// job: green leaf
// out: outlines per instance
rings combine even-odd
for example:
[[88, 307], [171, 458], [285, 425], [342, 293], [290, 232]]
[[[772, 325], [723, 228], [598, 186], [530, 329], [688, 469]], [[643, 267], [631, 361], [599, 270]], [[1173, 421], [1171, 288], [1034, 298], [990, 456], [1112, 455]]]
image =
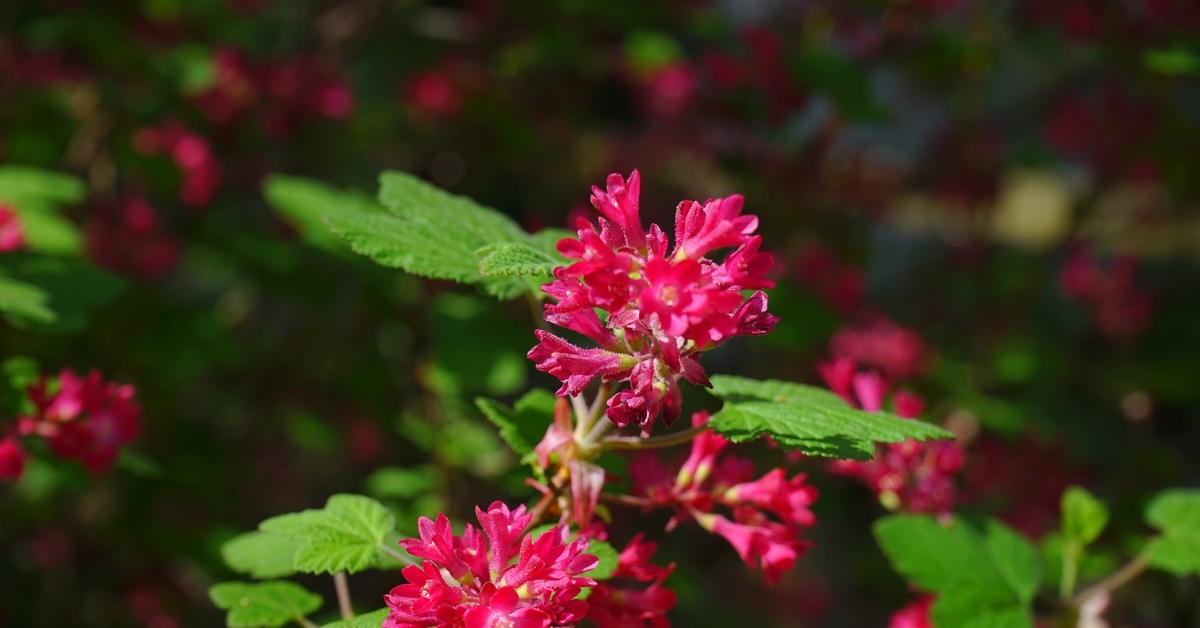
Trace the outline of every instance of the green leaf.
[[353, 619], [337, 621], [323, 625], [322, 628], [380, 628], [384, 620], [390, 615], [390, 608], [385, 608], [373, 612], [356, 616]]
[[853, 408], [834, 393], [821, 388], [773, 380], [761, 381], [731, 376], [712, 376], [713, 393], [725, 402], [722, 408], [711, 420], [712, 428], [737, 443], [769, 435], [783, 448], [798, 449], [807, 455], [867, 460], [875, 455], [875, 442], [900, 442], [910, 439], [921, 440], [954, 437], [950, 432], [931, 424], [915, 420], [907, 420], [885, 413], [868, 413]]
[[333, 214], [352, 216], [368, 216], [383, 212], [378, 202], [366, 195], [336, 190], [330, 186], [304, 178], [282, 175], [271, 175], [263, 185], [263, 194], [269, 204], [284, 217], [287, 222], [300, 233], [305, 242], [333, 253], [350, 254], [350, 248], [344, 240], [332, 233], [326, 223], [326, 216]]
[[619, 562], [619, 553], [610, 543], [593, 539], [589, 541], [586, 553], [596, 556], [599, 560], [598, 564], [591, 570], [580, 575], [599, 581], [611, 578], [617, 569]]
[[335, 573], [341, 571], [354, 573], [371, 567], [392, 564], [382, 550], [382, 544], [395, 527], [394, 515], [378, 502], [364, 496], [340, 494], [331, 497], [324, 508], [274, 517], [261, 523], [260, 530], [295, 540], [299, 544], [294, 557], [294, 569], [307, 573]]
[[25, 320], [40, 323], [52, 323], [57, 319], [57, 315], [48, 307], [49, 295], [39, 287], [22, 282], [0, 276], [0, 312], [14, 317], [18, 320]]
[[279, 535], [258, 531], [252, 531], [237, 536], [222, 545], [221, 554], [227, 565], [235, 571], [260, 579], [284, 577], [295, 573], [294, 559], [299, 543], [293, 539]]
[[252, 584], [239, 582], [229, 582], [217, 584], [210, 588], [209, 595], [216, 606], [227, 611], [227, 625], [231, 628], [276, 628], [295, 621], [320, 608], [322, 604], [322, 598], [293, 583], [284, 580]]
[[6, 274], [13, 280], [34, 286], [50, 297], [46, 307], [54, 313], [54, 318], [48, 320], [35, 312], [28, 313], [6, 312], [6, 319], [17, 327], [33, 327], [55, 332], [66, 332], [77, 331], [86, 326], [89, 311], [107, 303], [120, 294], [125, 285], [122, 280], [83, 261], [40, 256], [23, 253], [11, 253], [0, 258], [0, 274]]
[[1109, 517], [1109, 513], [1107, 507], [1084, 488], [1073, 486], [1064, 491], [1061, 501], [1062, 520], [1061, 525], [1064, 537], [1070, 541], [1077, 541], [1083, 545], [1089, 544], [1096, 540], [1106, 527]]
[[1175, 489], [1160, 493], [1148, 506], [1145, 513], [1147, 523], [1163, 531], [1162, 535], [1151, 540], [1145, 551], [1151, 566], [1181, 576], [1194, 573], [1200, 575], [1200, 490]]
[[553, 278], [553, 268], [565, 265], [565, 259], [560, 256], [553, 256], [523, 244], [515, 243], [498, 243], [480, 249], [477, 253], [483, 255], [478, 264], [479, 273], [484, 277], [521, 275], [539, 277], [545, 279]]
[[989, 522], [982, 536], [958, 519], [945, 527], [929, 515], [893, 515], [877, 522], [874, 527], [875, 536], [894, 568], [920, 588], [938, 596], [930, 614], [938, 628], [1027, 628], [1033, 625], [1027, 605], [1040, 585], [1040, 568], [1037, 555], [1027, 541], [999, 523]]
[[[326, 212], [325, 219], [331, 230], [350, 243], [352, 249], [384, 266], [402, 269], [414, 275], [480, 285], [489, 294], [503, 300], [537, 290], [540, 282], [530, 275], [535, 268], [525, 263], [525, 271], [502, 264], [506, 259], [511, 261], [517, 249], [492, 248], [497, 245], [514, 244], [527, 255], [541, 252], [549, 262], [558, 259], [552, 246], [547, 246], [547, 237], [525, 233], [512, 219], [497, 211], [480, 205], [465, 197], [453, 195], [410, 174], [398, 172], [384, 172], [380, 179], [379, 201], [388, 211], [351, 209]], [[481, 259], [494, 254], [488, 266], [496, 275], [484, 277], [480, 270]]]
[[527, 455], [532, 453], [536, 444], [540, 442], [552, 421], [557, 397], [545, 389], [533, 389], [516, 401], [512, 409], [497, 401], [481, 397], [474, 400], [480, 411], [498, 428], [501, 438], [518, 454]]
[[830, 50], [814, 50], [806, 53], [797, 60], [796, 70], [801, 80], [816, 91], [828, 95], [843, 114], [853, 119], [875, 122], [885, 120], [888, 112], [873, 94], [869, 76], [864, 68], [857, 65], [848, 57], [841, 53]]
[[78, 178], [56, 172], [21, 166], [6, 165], [0, 168], [0, 202], [6, 202], [15, 205], [18, 211], [52, 211], [63, 204], [78, 203], [87, 197], [87, 186]]
[[57, 255], [71, 256], [79, 254], [83, 248], [83, 237], [78, 227], [70, 221], [57, 214], [37, 211], [21, 211], [18, 206], [19, 219], [23, 227], [25, 242], [30, 250]]

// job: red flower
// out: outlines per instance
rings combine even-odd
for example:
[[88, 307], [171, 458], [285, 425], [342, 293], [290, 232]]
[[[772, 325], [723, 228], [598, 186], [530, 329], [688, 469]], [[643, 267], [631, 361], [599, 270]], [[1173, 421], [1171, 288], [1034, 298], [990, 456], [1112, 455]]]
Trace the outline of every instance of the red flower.
[[892, 616], [888, 628], [935, 628], [929, 616], [931, 607], [935, 599], [931, 596], [924, 596], [900, 610]]
[[14, 435], [0, 439], [0, 480], [9, 481], [15, 481], [21, 478], [28, 455], [22, 447], [19, 440]]
[[420, 538], [401, 540], [401, 545], [412, 555], [425, 559], [421, 566], [409, 566], [402, 571], [408, 583], [397, 586], [384, 599], [392, 611], [383, 626], [397, 628], [419, 628], [439, 626], [464, 626], [468, 628], [544, 628], [570, 625], [582, 619], [588, 608], [587, 602], [576, 599], [584, 587], [595, 587], [596, 581], [579, 576], [597, 565], [597, 557], [583, 553], [589, 541], [582, 538], [566, 542], [567, 528], [561, 525], [536, 537], [523, 533], [532, 518], [522, 505], [514, 510], [497, 501], [486, 511], [476, 508], [480, 531], [468, 524], [461, 535], [454, 535], [448, 519], [440, 514], [435, 522], [423, 517], [418, 522]]
[[184, 204], [194, 208], [209, 204], [222, 181], [222, 170], [207, 138], [177, 123], [169, 122], [156, 127], [143, 127], [134, 134], [132, 142], [135, 150], [144, 155], [166, 154], [174, 161], [181, 175], [180, 199]]
[[[618, 567], [611, 579], [597, 585], [588, 599], [589, 607], [587, 617], [601, 628], [668, 628], [670, 624], [664, 615], [675, 605], [677, 597], [674, 591], [662, 586], [675, 567], [674, 562], [664, 568], [649, 562], [658, 547], [656, 543], [643, 541], [642, 534], [637, 534], [619, 555]], [[635, 585], [649, 585], [644, 588], [634, 588]]]
[[[557, 376], [564, 384], [558, 395], [579, 394], [592, 378], [630, 382], [630, 387], [608, 399], [607, 417], [621, 427], [636, 422], [646, 434], [660, 414], [669, 425], [680, 413], [679, 378], [701, 385], [709, 385], [698, 360], [699, 354], [735, 336], [764, 334], [772, 330], [778, 318], [766, 312], [767, 296], [760, 292], [744, 299], [741, 290], [773, 286], [764, 276], [772, 263], [769, 255], [759, 252], [761, 238], [753, 235], [758, 218], [741, 214], [743, 201], [740, 195], [698, 203], [684, 200], [676, 210], [675, 248], [668, 254], [667, 237], [656, 224], [644, 231], [639, 217], [640, 176], [635, 170], [627, 180], [618, 174], [609, 175], [606, 189], [593, 187], [591, 201], [601, 215], [596, 225], [580, 219], [577, 238], [562, 239], [557, 246], [562, 255], [579, 261], [555, 270], [555, 280], [542, 288], [555, 302], [545, 306], [546, 320], [589, 337], [604, 349], [580, 349], [549, 333], [538, 332], [540, 344], [528, 353], [540, 370]], [[704, 257], [716, 249], [735, 248], [722, 264]], [[594, 310], [599, 309], [608, 314], [603, 323]]]
[[90, 255], [96, 262], [110, 269], [148, 279], [157, 279], [170, 272], [177, 262], [182, 251], [181, 242], [163, 228], [158, 212], [145, 199], [133, 197], [118, 205], [102, 205], [96, 207], [87, 226], [87, 242]]
[[23, 248], [25, 244], [23, 225], [14, 210], [10, 206], [0, 203], [0, 253], [7, 252]]
[[140, 419], [141, 409], [133, 400], [135, 392], [133, 386], [104, 382], [99, 371], [93, 371], [86, 377], [80, 377], [70, 370], [64, 370], [57, 379], [56, 388], [52, 394], [50, 381], [44, 377], [28, 389], [29, 396], [36, 409], [33, 414], [18, 419], [18, 429], [22, 434], [46, 437], [51, 450], [60, 457], [78, 459], [94, 474], [105, 473], [117, 458], [121, 447], [134, 441], [141, 433]]

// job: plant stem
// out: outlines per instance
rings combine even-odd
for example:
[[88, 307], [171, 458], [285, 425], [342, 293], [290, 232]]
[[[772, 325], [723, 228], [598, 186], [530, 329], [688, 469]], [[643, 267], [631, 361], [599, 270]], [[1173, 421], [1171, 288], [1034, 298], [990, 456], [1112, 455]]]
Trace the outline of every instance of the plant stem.
[[340, 613], [343, 620], [353, 619], [354, 613], [352, 609], [347, 577], [345, 571], [339, 571], [333, 575]]
[[1140, 555], [1104, 579], [1088, 588], [1072, 599], [1072, 604], [1077, 608], [1090, 598], [1101, 593], [1111, 592], [1132, 580], [1142, 573], [1149, 565], [1146, 555]]
[[557, 487], [552, 487], [551, 490], [543, 495], [530, 511], [531, 517], [530, 521], [523, 533], [527, 534], [540, 523], [550, 505], [557, 498], [559, 490]]
[[1070, 600], [1074, 593], [1077, 577], [1077, 567], [1081, 551], [1080, 544], [1076, 541], [1067, 541], [1062, 548], [1062, 570], [1059, 591], [1060, 599], [1065, 602]]
[[385, 553], [399, 561], [408, 565], [417, 565], [417, 561], [411, 557], [407, 556], [392, 548], [386, 545], [381, 545], [380, 547]]
[[689, 442], [708, 429], [708, 425], [701, 425], [677, 432], [654, 437], [643, 438], [631, 437], [610, 437], [602, 441], [602, 450], [635, 449], [645, 449], [669, 447]]
[[652, 507], [654, 504], [650, 499], [622, 494], [601, 493], [599, 497], [599, 501], [610, 503], [641, 508]]
[[320, 626], [311, 621], [305, 617], [299, 615], [295, 617], [296, 624], [297, 623], [304, 628], [320, 628]]

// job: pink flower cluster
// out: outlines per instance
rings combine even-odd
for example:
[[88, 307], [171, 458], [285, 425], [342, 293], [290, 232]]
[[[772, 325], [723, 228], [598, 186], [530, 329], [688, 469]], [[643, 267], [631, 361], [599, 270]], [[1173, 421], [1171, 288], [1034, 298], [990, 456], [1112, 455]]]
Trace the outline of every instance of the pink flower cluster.
[[[45, 376], [28, 388], [28, 395], [35, 409], [33, 413], [17, 418], [16, 431], [20, 436], [45, 438], [50, 450], [60, 457], [80, 460], [93, 475], [106, 472], [117, 458], [121, 447], [130, 443], [140, 435], [141, 408], [133, 400], [135, 390], [131, 385], [106, 382], [97, 370], [82, 378], [70, 370], [63, 370], [53, 385]], [[19, 441], [11, 435], [0, 444], [0, 478], [19, 479], [24, 460]]]
[[[640, 455], [629, 464], [631, 495], [642, 498], [645, 510], [663, 507], [675, 509], [676, 514], [667, 525], [669, 529], [688, 519], [694, 519], [705, 529], [726, 539], [750, 568], [761, 567], [768, 582], [777, 582], [809, 544], [799, 539], [802, 530], [816, 524], [810, 508], [818, 496], [816, 489], [807, 483], [803, 472], [787, 479], [785, 470], [777, 467], [755, 481], [753, 464], [747, 459], [731, 455], [722, 455], [730, 441], [708, 429], [693, 440], [691, 454], [674, 473], [651, 454]], [[708, 422], [708, 413], [700, 412], [692, 416], [693, 425], [700, 426]], [[718, 504], [731, 510], [732, 519], [713, 511]]]
[[1059, 274], [1059, 283], [1064, 294], [1087, 305], [1091, 310], [1095, 323], [1102, 333], [1114, 339], [1127, 339], [1138, 334], [1148, 326], [1153, 311], [1150, 296], [1135, 284], [1137, 265], [1136, 260], [1127, 256], [1116, 256], [1106, 267], [1102, 265], [1093, 251], [1085, 246], [1077, 249], [1070, 255]]
[[844, 328], [835, 333], [830, 342], [831, 353], [837, 358], [848, 358], [861, 365], [879, 369], [886, 376], [894, 380], [906, 380], [923, 372], [927, 364], [927, 350], [924, 340], [917, 332], [887, 319], [880, 318], [865, 326]]
[[118, 204], [97, 206], [91, 216], [86, 228], [88, 250], [91, 258], [101, 265], [122, 273], [153, 279], [161, 277], [173, 269], [181, 254], [182, 246], [179, 239], [165, 231], [158, 213], [148, 201], [139, 197], [132, 197]]
[[212, 59], [213, 71], [212, 85], [192, 97], [192, 101], [204, 116], [217, 124], [229, 124], [243, 120], [261, 102], [265, 128], [276, 136], [288, 136], [303, 119], [315, 116], [336, 120], [344, 119], [352, 113], [356, 101], [348, 83], [330, 70], [307, 57], [296, 57], [279, 63], [253, 64], [239, 49], [221, 48], [214, 52]]
[[558, 526], [536, 537], [525, 532], [532, 518], [523, 505], [512, 511], [501, 502], [493, 503], [486, 512], [476, 508], [480, 529], [468, 524], [461, 535], [454, 535], [448, 518], [440, 514], [435, 522], [422, 516], [418, 523], [419, 537], [400, 541], [405, 550], [424, 561], [402, 570], [408, 583], [397, 586], [384, 599], [391, 611], [382, 628], [415, 628], [457, 626], [468, 628], [545, 628], [571, 625], [583, 619], [588, 610], [588, 602], [577, 598], [583, 589], [597, 585], [595, 581], [581, 575], [597, 566], [598, 558], [585, 553], [589, 541], [582, 538], [567, 542], [568, 527]]
[[[893, 510], [949, 514], [954, 506], [957, 493], [953, 478], [961, 469], [964, 463], [963, 451], [956, 441], [941, 441], [923, 442], [909, 440], [904, 442], [879, 445], [875, 458], [867, 462], [840, 460], [831, 462], [828, 467], [830, 472], [856, 478], [871, 488], [885, 506]], [[818, 365], [818, 372], [830, 388], [852, 405], [868, 412], [876, 412], [883, 409], [890, 384], [884, 377], [873, 371], [859, 371], [857, 363], [847, 358], [839, 358]], [[924, 410], [925, 401], [917, 394], [900, 390], [891, 395], [892, 411], [903, 418], [915, 418]]]
[[[606, 416], [621, 428], [635, 422], [647, 434], [660, 412], [668, 425], [681, 415], [681, 395], [677, 382], [680, 377], [698, 385], [709, 385], [698, 355], [735, 336], [765, 334], [772, 330], [779, 318], [767, 312], [767, 296], [760, 289], [774, 286], [764, 275], [773, 263], [770, 255], [759, 252], [762, 237], [754, 235], [758, 218], [741, 214], [743, 199], [738, 195], [702, 202], [682, 201], [676, 209], [674, 247], [668, 252], [667, 235], [656, 225], [642, 229], [639, 208], [640, 176], [635, 170], [627, 181], [617, 173], [609, 176], [606, 190], [593, 188], [592, 203], [601, 214], [597, 226], [581, 219], [577, 238], [565, 238], [558, 243], [558, 251], [577, 262], [554, 270], [555, 280], [541, 287], [555, 302], [545, 305], [545, 320], [591, 338], [600, 348], [580, 348], [549, 332], [535, 331], [540, 343], [527, 354], [539, 368], [564, 382], [557, 395], [579, 395], [591, 380], [628, 381], [631, 386], [608, 399]], [[735, 249], [720, 264], [705, 257], [712, 251], [731, 247]], [[746, 299], [742, 290], [759, 290]], [[607, 314], [604, 321], [596, 314], [597, 308]]]
[[923, 596], [894, 614], [891, 618], [888, 628], [934, 628], [930, 615], [930, 611], [935, 598], [931, 596]]
[[10, 206], [0, 203], [0, 253], [12, 251], [23, 248], [25, 244], [24, 228], [17, 214]]
[[[643, 535], [637, 534], [620, 554], [618, 567], [609, 580], [599, 583], [588, 599], [589, 609], [586, 617], [600, 628], [669, 628], [670, 624], [665, 615], [676, 603], [677, 597], [674, 591], [663, 586], [666, 579], [674, 570], [674, 563], [664, 567], [653, 564], [650, 560], [657, 550], [657, 543], [643, 541]], [[639, 588], [633, 588], [632, 584], [637, 584]]]
[[138, 153], [149, 156], [166, 154], [175, 164], [181, 175], [180, 199], [186, 206], [197, 208], [210, 203], [222, 181], [222, 169], [207, 138], [176, 122], [168, 122], [155, 127], [144, 127], [135, 132], [132, 141], [133, 147]]

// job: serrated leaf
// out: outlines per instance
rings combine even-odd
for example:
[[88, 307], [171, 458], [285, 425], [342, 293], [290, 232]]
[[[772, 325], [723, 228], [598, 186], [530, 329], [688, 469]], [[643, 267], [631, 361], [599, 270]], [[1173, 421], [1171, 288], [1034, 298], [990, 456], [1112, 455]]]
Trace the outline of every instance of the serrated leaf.
[[1083, 487], [1073, 486], [1064, 491], [1061, 501], [1062, 520], [1061, 525], [1063, 534], [1066, 539], [1079, 542], [1083, 545], [1091, 544], [1102, 533], [1108, 522], [1109, 514], [1107, 507]]
[[929, 423], [902, 419], [886, 413], [869, 413], [852, 408], [834, 393], [821, 388], [774, 380], [761, 381], [738, 377], [717, 375], [712, 377], [713, 393], [725, 402], [721, 410], [712, 417], [710, 426], [737, 443], [769, 435], [785, 449], [798, 449], [808, 455], [866, 460], [874, 456], [876, 442], [901, 442], [909, 439], [922, 440], [954, 437], [950, 432]]
[[326, 223], [326, 216], [333, 214], [343, 215], [366, 216], [382, 212], [382, 208], [376, 200], [366, 195], [353, 192], [341, 191], [319, 182], [304, 178], [282, 175], [271, 175], [264, 184], [262, 191], [268, 203], [283, 216], [286, 221], [299, 232], [305, 241], [317, 247], [334, 253], [349, 254], [350, 248], [345, 240], [332, 233]]
[[42, 289], [30, 284], [0, 276], [0, 312], [22, 319], [40, 323], [53, 323], [58, 317], [48, 305], [49, 295]]
[[348, 620], [341, 620], [325, 624], [321, 628], [380, 628], [384, 620], [388, 617], [391, 612], [389, 608], [385, 608], [369, 613], [360, 615]]
[[478, 269], [481, 275], [486, 277], [503, 276], [530, 276], [546, 279], [552, 279], [554, 268], [565, 265], [565, 259], [558, 256], [552, 256], [525, 244], [513, 243], [500, 243], [480, 248], [476, 253], [482, 256], [478, 264]]
[[546, 247], [546, 238], [526, 233], [508, 216], [478, 204], [468, 198], [451, 194], [410, 174], [398, 172], [384, 172], [380, 178], [379, 201], [387, 211], [341, 211], [326, 213], [326, 223], [334, 233], [350, 243], [353, 250], [385, 266], [402, 269], [409, 273], [426, 277], [481, 285], [485, 292], [501, 300], [536, 291], [541, 282], [533, 277], [501, 273], [485, 277], [480, 273], [480, 261], [486, 254], [478, 251], [497, 245], [515, 244], [546, 255], [549, 260], [557, 259], [553, 247]]
[[378, 565], [391, 564], [382, 553], [382, 544], [395, 527], [394, 515], [378, 502], [364, 496], [340, 494], [330, 497], [324, 509], [304, 511], [272, 518], [260, 523], [260, 530], [294, 539], [300, 544], [294, 557], [294, 566], [297, 571], [309, 573], [335, 573], [341, 571], [353, 573]]
[[497, 428], [502, 439], [517, 453], [523, 455], [531, 454], [536, 444], [540, 442], [553, 420], [554, 409], [557, 399], [552, 393], [543, 389], [533, 389], [516, 401], [512, 409], [497, 401], [480, 397], [475, 400], [477, 407]]
[[893, 515], [877, 522], [874, 527], [875, 536], [894, 568], [920, 588], [938, 596], [930, 613], [937, 628], [1029, 628], [1032, 622], [1027, 605], [1040, 584], [1040, 570], [1037, 557], [1029, 543], [1001, 524], [990, 521], [983, 536], [958, 519], [946, 527], [929, 515]]
[[209, 594], [215, 605], [227, 611], [227, 625], [231, 628], [276, 628], [295, 621], [320, 608], [322, 604], [322, 598], [293, 583], [284, 580], [258, 583], [227, 582], [210, 587]]
[[258, 531], [252, 531], [237, 536], [222, 545], [221, 554], [227, 565], [235, 571], [260, 579], [284, 577], [295, 573], [294, 559], [299, 543], [293, 539], [279, 535]]
[[1147, 523], [1163, 531], [1162, 536], [1152, 539], [1144, 552], [1151, 566], [1182, 576], [1193, 573], [1200, 574], [1200, 490], [1175, 489], [1160, 493], [1148, 506], [1145, 513]]

